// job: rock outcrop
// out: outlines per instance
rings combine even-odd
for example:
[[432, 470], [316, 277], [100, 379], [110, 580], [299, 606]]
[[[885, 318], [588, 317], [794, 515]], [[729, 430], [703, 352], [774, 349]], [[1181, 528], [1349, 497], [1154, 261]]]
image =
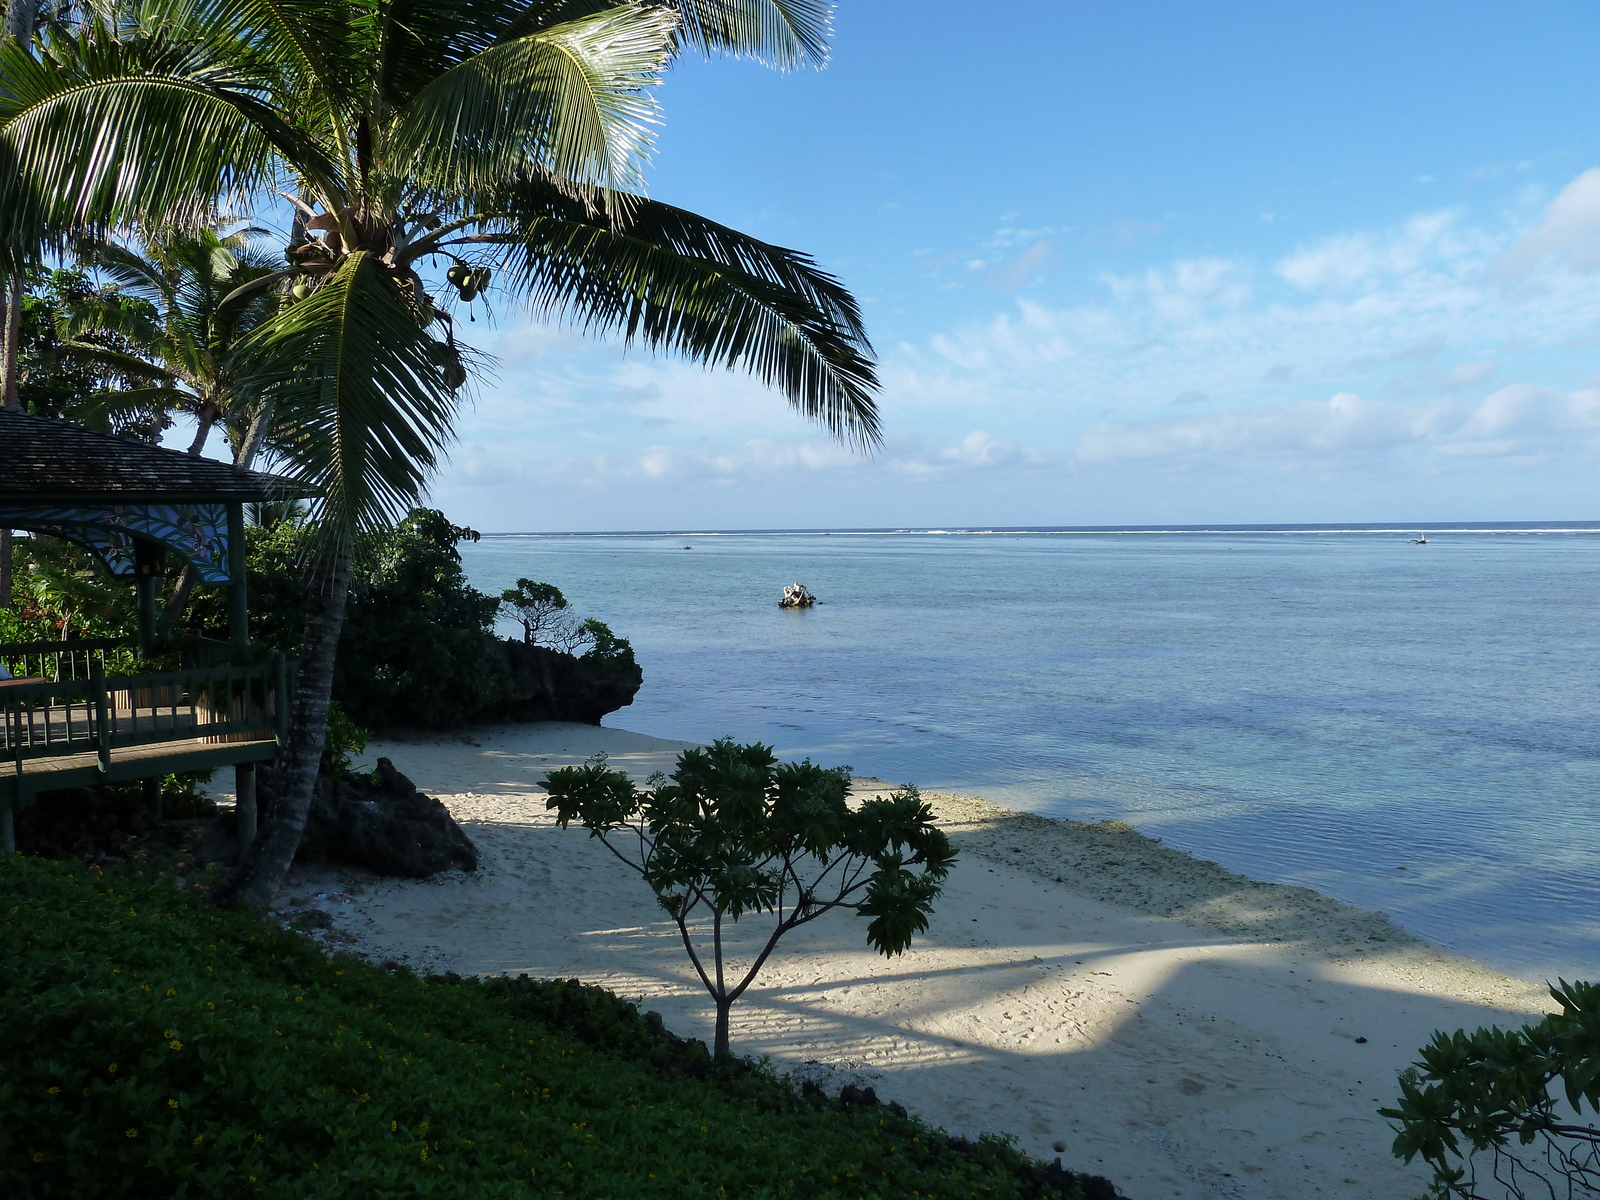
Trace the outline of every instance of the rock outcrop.
[[621, 661], [581, 657], [518, 641], [505, 642], [511, 679], [506, 697], [477, 719], [488, 722], [567, 721], [598, 725], [604, 715], [631, 704], [643, 681], [642, 669], [630, 659]]
[[386, 758], [381, 758], [371, 775], [319, 776], [298, 854], [301, 859], [335, 861], [364, 867], [385, 875], [420, 878], [453, 868], [476, 870], [477, 849], [440, 801], [422, 793]]
[[808, 608], [814, 606], [816, 599], [803, 584], [797, 582], [785, 586], [783, 597], [780, 601], [780, 608]]

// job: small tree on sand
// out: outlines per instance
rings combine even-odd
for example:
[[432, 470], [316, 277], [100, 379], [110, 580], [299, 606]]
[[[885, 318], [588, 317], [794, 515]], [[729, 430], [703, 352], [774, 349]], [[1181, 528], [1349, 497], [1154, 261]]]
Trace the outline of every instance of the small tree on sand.
[[[583, 766], [559, 769], [541, 782], [563, 828], [575, 820], [642, 877], [678, 926], [687, 954], [716, 1006], [715, 1054], [728, 1056], [730, 1008], [752, 983], [785, 933], [839, 908], [870, 918], [866, 941], [886, 956], [901, 954], [928, 925], [928, 914], [956, 855], [946, 835], [933, 824], [932, 810], [912, 786], [851, 808], [849, 768], [824, 769], [809, 762], [778, 764], [770, 747], [722, 739], [707, 748], [683, 752], [669, 783], [658, 773], [653, 790], [638, 790], [626, 774], [609, 768], [602, 754]], [[725, 956], [724, 922], [736, 922], [748, 913], [767, 914], [773, 925], [752, 961], [740, 969]]]
[[1434, 1170], [1430, 1197], [1481, 1200], [1600, 1196], [1600, 985], [1562, 982], [1550, 992], [1562, 1010], [1519, 1029], [1481, 1028], [1470, 1034], [1437, 1032], [1417, 1063], [1400, 1074], [1401, 1099], [1379, 1113], [1398, 1123], [1393, 1153], [1408, 1162], [1419, 1154]]

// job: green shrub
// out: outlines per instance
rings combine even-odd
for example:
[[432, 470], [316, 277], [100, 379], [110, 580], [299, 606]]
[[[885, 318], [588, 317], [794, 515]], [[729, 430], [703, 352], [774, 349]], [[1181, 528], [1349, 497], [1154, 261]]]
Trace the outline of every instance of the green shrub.
[[125, 867], [110, 870], [10, 856], [0, 869], [0, 1180], [20, 1196], [96, 1200], [103, 1197], [622, 1197], [1040, 1197], [1060, 1195], [1066, 1174], [1027, 1161], [1001, 1139], [969, 1144], [877, 1106], [799, 1097], [762, 1067], [714, 1067], [702, 1046], [655, 1033], [632, 1006], [593, 988], [515, 980], [421, 980], [349, 958], [329, 958], [310, 940], [239, 913], [216, 911], [197, 896]]
[[1379, 1113], [1399, 1123], [1393, 1153], [1408, 1162], [1420, 1155], [1434, 1170], [1430, 1196], [1460, 1200], [1600, 1195], [1600, 1043], [1600, 987], [1590, 982], [1561, 983], [1549, 991], [1561, 1010], [1516, 1030], [1480, 1028], [1474, 1032], [1437, 1032], [1417, 1063], [1400, 1074], [1401, 1097], [1395, 1106]]
[[636, 662], [631, 643], [626, 639], [615, 635], [606, 623], [596, 618], [587, 618], [582, 625], [582, 629], [593, 642], [581, 657], [607, 666], [634, 667]]
[[339, 776], [351, 771], [354, 758], [365, 751], [370, 735], [369, 731], [355, 724], [338, 701], [334, 700], [330, 702], [325, 744], [319, 772], [326, 775]]
[[[359, 538], [332, 691], [352, 722], [370, 729], [400, 727], [442, 728], [462, 724], [503, 697], [511, 680], [504, 650], [492, 627], [501, 602], [469, 586], [455, 545], [480, 537], [474, 530], [455, 526], [437, 510], [415, 509], [394, 529], [368, 533]], [[256, 641], [298, 655], [306, 605], [307, 564], [315, 550], [316, 528], [291, 520], [247, 529], [252, 634]], [[226, 626], [225, 588], [199, 590], [191, 610], [191, 624], [221, 636]]]

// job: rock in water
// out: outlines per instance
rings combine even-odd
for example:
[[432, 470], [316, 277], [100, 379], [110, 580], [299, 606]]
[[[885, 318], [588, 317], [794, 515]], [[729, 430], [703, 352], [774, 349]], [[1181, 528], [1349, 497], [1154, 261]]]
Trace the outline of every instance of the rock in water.
[[803, 584], [797, 582], [785, 586], [783, 597], [780, 603], [780, 608], [808, 608], [814, 605], [815, 597], [807, 590]]
[[348, 774], [339, 778], [319, 776], [299, 851], [300, 858], [331, 860], [365, 867], [385, 875], [419, 878], [452, 868], [475, 871], [478, 851], [441, 802], [422, 793], [386, 758], [381, 758], [371, 775]]

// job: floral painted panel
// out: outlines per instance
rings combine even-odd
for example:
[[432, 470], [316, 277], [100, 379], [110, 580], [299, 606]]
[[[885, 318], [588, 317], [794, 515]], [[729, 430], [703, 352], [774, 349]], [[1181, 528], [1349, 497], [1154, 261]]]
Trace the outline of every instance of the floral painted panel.
[[138, 504], [101, 506], [23, 505], [0, 506], [0, 526], [63, 536], [93, 550], [116, 576], [134, 575], [134, 535], [160, 543], [194, 566], [205, 583], [229, 583], [227, 556], [227, 505], [220, 503]]

